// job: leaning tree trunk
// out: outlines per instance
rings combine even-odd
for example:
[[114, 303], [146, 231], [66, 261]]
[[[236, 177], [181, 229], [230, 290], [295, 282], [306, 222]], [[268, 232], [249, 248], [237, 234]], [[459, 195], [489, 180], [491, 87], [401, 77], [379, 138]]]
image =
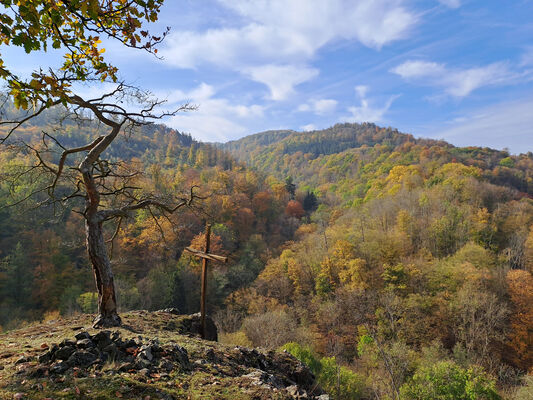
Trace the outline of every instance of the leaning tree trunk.
[[102, 227], [102, 223], [96, 215], [86, 217], [86, 241], [89, 257], [92, 264], [96, 284], [98, 292], [98, 314], [94, 322], [94, 327], [102, 327], [117, 326], [121, 324], [121, 320], [117, 312], [117, 302], [116, 302], [114, 281], [109, 258], [107, 254]]

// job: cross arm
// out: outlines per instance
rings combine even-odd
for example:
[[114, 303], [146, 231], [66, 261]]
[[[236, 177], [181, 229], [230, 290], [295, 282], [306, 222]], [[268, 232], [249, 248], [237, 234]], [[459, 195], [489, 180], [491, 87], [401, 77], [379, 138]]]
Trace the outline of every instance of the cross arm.
[[213, 254], [203, 252], [189, 247], [185, 247], [184, 251], [185, 250], [189, 252], [198, 257], [213, 261], [216, 261], [226, 263], [228, 259], [228, 257], [221, 256]]

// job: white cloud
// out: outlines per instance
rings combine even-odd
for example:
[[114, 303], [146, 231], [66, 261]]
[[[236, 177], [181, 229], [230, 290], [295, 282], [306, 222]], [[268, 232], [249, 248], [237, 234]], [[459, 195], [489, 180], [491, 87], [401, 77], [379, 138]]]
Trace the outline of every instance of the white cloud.
[[263, 66], [253, 67], [246, 70], [246, 74], [256, 81], [265, 84], [270, 90], [270, 98], [273, 100], [284, 100], [293, 93], [295, 86], [311, 79], [317, 76], [319, 72], [317, 69], [287, 65], [265, 65]]
[[310, 131], [316, 130], [316, 126], [313, 124], [308, 124], [301, 127], [302, 130], [307, 132]]
[[216, 97], [216, 89], [205, 83], [199, 84], [199, 86], [188, 92], [176, 90], [169, 93], [165, 97], [161, 92], [158, 97], [167, 98], [169, 105], [181, 104], [188, 101], [199, 106], [198, 110], [185, 113], [180, 113], [166, 121], [167, 125], [182, 131], [191, 133], [196, 138], [205, 141], [225, 141], [248, 132], [246, 125], [252, 119], [262, 118], [264, 114], [264, 107], [257, 105], [249, 105], [234, 104], [230, 100]]
[[533, 66], [533, 46], [528, 46], [522, 55], [520, 64], [518, 64], [522, 67], [529, 67]]
[[335, 99], [319, 99], [317, 100], [311, 100], [310, 102], [306, 103], [300, 105], [297, 110], [303, 112], [313, 112], [318, 115], [324, 115], [332, 113], [335, 110], [338, 103]]
[[414, 81], [424, 85], [440, 87], [444, 88], [446, 94], [456, 97], [462, 98], [468, 95], [473, 91], [484, 86], [512, 83], [517, 81], [521, 74], [511, 71], [506, 63], [499, 62], [490, 64], [486, 66], [463, 69], [457, 69], [449, 68], [442, 64], [424, 61], [414, 61], [410, 60], [392, 69], [391, 72], [396, 74], [407, 80]]
[[[166, 41], [166, 46], [161, 52], [168, 64], [180, 68], [196, 68], [205, 64], [212, 64], [243, 73], [252, 79], [265, 84], [270, 88], [273, 99], [282, 99], [292, 92], [294, 85], [316, 77], [316, 70], [306, 65], [315, 55], [318, 50], [330, 42], [337, 40], [357, 41], [368, 47], [379, 49], [390, 42], [406, 37], [410, 28], [416, 23], [417, 17], [404, 6], [405, 0], [362, 0], [355, 2], [351, 0], [259, 0], [255, 1], [243, 0], [218, 0], [222, 5], [239, 17], [238, 21], [243, 21], [242, 26], [225, 26], [204, 31], [179, 31], [171, 33]], [[281, 69], [273, 70], [273, 66], [283, 66], [283, 68], [304, 69], [296, 78], [293, 71], [285, 76], [280, 74]]]
[[525, 153], [533, 150], [533, 112], [533, 99], [526, 99], [518, 102], [494, 105], [457, 118], [448, 128], [432, 132], [420, 132], [421, 135], [446, 140], [458, 146], [467, 146], [483, 144], [490, 147], [501, 149], [508, 147], [514, 153]]
[[393, 96], [389, 97], [385, 104], [380, 107], [376, 106], [372, 106], [373, 101], [367, 98], [368, 87], [363, 85], [354, 87], [360, 102], [360, 106], [354, 106], [347, 108], [351, 115], [342, 119], [342, 121], [353, 122], [378, 122], [382, 121], [385, 114], [389, 109], [393, 102], [398, 96]]
[[438, 0], [440, 3], [450, 8], [455, 9], [460, 7], [461, 5], [461, 0]]

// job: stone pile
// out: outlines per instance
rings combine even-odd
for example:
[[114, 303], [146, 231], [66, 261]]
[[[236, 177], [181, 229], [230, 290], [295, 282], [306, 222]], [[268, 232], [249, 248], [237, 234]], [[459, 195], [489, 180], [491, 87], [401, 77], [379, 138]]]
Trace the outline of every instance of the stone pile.
[[119, 332], [101, 331], [92, 336], [87, 332], [83, 331], [75, 335], [75, 340], [65, 339], [61, 343], [53, 345], [49, 350], [38, 356], [39, 368], [35, 371], [35, 375], [62, 374], [72, 369], [78, 370], [100, 369], [107, 363], [116, 365], [113, 370], [121, 372], [134, 372], [139, 371], [147, 374], [157, 372], [167, 373], [175, 369], [188, 370], [190, 366], [188, 354], [184, 348], [176, 344], [170, 344], [163, 347], [155, 340], [146, 340], [144, 343], [142, 338], [122, 340]]

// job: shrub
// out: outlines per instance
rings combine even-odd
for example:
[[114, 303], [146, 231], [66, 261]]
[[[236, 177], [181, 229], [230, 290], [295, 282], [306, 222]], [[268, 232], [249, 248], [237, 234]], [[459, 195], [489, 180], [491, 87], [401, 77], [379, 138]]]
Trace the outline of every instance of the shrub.
[[465, 369], [450, 361], [442, 361], [427, 367], [419, 368], [410, 381], [403, 385], [400, 390], [400, 398], [407, 400], [496, 400], [501, 398], [496, 391], [495, 386], [495, 381], [478, 368], [474, 367]]
[[332, 399], [341, 400], [345, 399], [356, 400], [362, 398], [365, 390], [364, 378], [346, 367], [340, 366], [337, 363], [335, 357], [329, 357], [318, 359], [313, 353], [309, 346], [303, 346], [297, 343], [292, 342], [284, 345], [280, 348], [287, 351], [309, 367], [316, 377], [318, 382], [326, 392], [330, 395]]
[[97, 312], [98, 304], [98, 293], [94, 292], [88, 292], [84, 293], [79, 296], [77, 301], [83, 313], [95, 313]]
[[317, 376], [320, 374], [321, 368], [321, 363], [313, 353], [309, 346], [303, 346], [297, 343], [293, 342], [289, 342], [282, 346], [281, 349], [288, 352], [310, 368], [313, 373]]
[[365, 384], [362, 376], [352, 371], [348, 367], [339, 366], [336, 361], [335, 357], [326, 357], [321, 360], [321, 371], [318, 377], [318, 381], [327, 393], [331, 395], [333, 399], [340, 400], [346, 399], [355, 400], [362, 398], [364, 393]]

